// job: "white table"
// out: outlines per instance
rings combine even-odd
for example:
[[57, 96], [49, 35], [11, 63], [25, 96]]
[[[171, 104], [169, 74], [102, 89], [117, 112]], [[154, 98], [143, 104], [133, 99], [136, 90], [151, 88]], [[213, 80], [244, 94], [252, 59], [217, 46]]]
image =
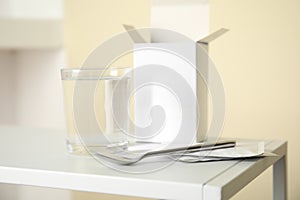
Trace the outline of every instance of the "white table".
[[273, 165], [274, 200], [281, 200], [286, 199], [286, 155], [287, 143], [282, 141], [266, 141], [266, 148], [279, 155], [258, 159], [228, 161], [191, 164], [183, 163], [176, 163], [164, 169], [151, 173], [137, 175], [118, 172], [102, 165], [91, 157], [87, 157], [71, 156], [66, 153], [64, 139], [65, 135], [62, 131], [58, 131], [31, 129], [25, 129], [9, 127], [0, 127], [0, 183], [6, 183], [27, 185], [94, 192], [160, 199], [187, 199], [208, 200], [226, 199], [230, 198], [266, 169]]

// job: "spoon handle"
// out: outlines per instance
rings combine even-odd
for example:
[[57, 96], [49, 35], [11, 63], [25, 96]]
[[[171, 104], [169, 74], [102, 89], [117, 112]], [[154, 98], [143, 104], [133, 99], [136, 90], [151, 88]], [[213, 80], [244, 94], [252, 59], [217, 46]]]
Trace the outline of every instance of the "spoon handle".
[[202, 143], [196, 144], [189, 146], [184, 147], [180, 147], [165, 149], [154, 151], [149, 152], [144, 155], [146, 156], [162, 154], [167, 154], [177, 152], [175, 153], [182, 152], [186, 152], [205, 151], [218, 149], [225, 148], [230, 148], [235, 146], [237, 142], [233, 141], [220, 141], [222, 142], [210, 143]]

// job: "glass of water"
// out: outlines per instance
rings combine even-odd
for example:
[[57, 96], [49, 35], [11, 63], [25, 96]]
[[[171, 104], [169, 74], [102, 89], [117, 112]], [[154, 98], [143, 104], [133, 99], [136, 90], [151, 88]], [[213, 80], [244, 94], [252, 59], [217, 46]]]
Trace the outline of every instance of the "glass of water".
[[61, 69], [61, 76], [63, 84], [64, 92], [65, 110], [67, 126], [67, 136], [66, 140], [68, 152], [72, 154], [87, 154], [91, 150], [97, 150], [97, 148], [116, 146], [126, 146], [130, 138], [130, 121], [132, 108], [130, 98], [132, 87], [132, 81], [131, 68], [96, 68], [88, 69], [84, 68], [78, 69], [71, 68]]

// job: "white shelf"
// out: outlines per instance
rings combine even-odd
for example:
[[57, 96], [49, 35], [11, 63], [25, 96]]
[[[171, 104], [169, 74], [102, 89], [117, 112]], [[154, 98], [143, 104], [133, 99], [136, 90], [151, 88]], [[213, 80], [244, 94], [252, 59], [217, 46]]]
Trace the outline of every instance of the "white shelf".
[[20, 50], [25, 49], [46, 49], [57, 48], [62, 47], [63, 43], [63, 34], [62, 19], [33, 19], [11, 18], [0, 18], [0, 49], [5, 49], [9, 50], [14, 49]]
[[[163, 199], [198, 199], [203, 200], [210, 199], [228, 199], [246, 185], [270, 166], [274, 165], [274, 191], [275, 199], [285, 199], [286, 190], [285, 179], [286, 172], [285, 163], [287, 143], [280, 141], [266, 141], [266, 147], [269, 151], [279, 155], [269, 157], [246, 160], [245, 159], [229, 161], [187, 164], [185, 163], [175, 163], [163, 169], [151, 173], [137, 174], [122, 173], [104, 166], [99, 163], [91, 157], [71, 156], [66, 154], [64, 132], [51, 130], [35, 129], [27, 129], [7, 127], [0, 127], [0, 183], [6, 183], [37, 186], [92, 192], [106, 193], [150, 198]], [[146, 167], [150, 165], [159, 166], [160, 162], [145, 162], [135, 166]]]

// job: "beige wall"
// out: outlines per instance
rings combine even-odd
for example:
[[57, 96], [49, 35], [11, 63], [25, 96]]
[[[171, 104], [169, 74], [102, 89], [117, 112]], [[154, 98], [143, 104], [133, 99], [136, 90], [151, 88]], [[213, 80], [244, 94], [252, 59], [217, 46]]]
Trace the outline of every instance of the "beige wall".
[[[210, 29], [215, 30], [221, 27], [229, 28], [230, 32], [216, 41], [211, 46], [211, 56], [218, 68], [224, 82], [227, 98], [227, 104], [226, 119], [223, 136], [251, 138], [274, 139], [283, 139], [289, 141], [289, 199], [300, 199], [300, 177], [296, 169], [300, 167], [299, 155], [300, 151], [297, 143], [300, 138], [300, 50], [300, 11], [300, 0], [283, 1], [279, 0], [266, 0], [262, 1], [256, 0], [249, 1], [243, 0], [210, 0], [211, 20]], [[122, 31], [121, 23], [133, 24], [139, 27], [150, 25], [150, 0], [114, 0], [110, 1], [100, 0], [65, 0], [65, 9], [66, 13], [65, 28], [66, 35], [65, 39], [68, 52], [69, 67], [79, 67], [90, 51], [104, 40], [112, 35]], [[271, 170], [270, 169], [232, 199], [271, 199]], [[73, 193], [73, 200], [98, 198], [92, 194], [80, 193]], [[104, 198], [115, 198], [110, 196]]]
[[151, 1], [149, 0], [105, 0], [90, 0], [86, 1], [82, 0], [65, 0], [65, 46], [67, 47], [69, 67], [79, 67], [84, 61], [92, 50], [101, 44], [102, 42], [116, 34], [124, 31], [122, 24], [132, 24], [136, 27], [149, 27], [150, 23], [150, 17]]
[[[228, 33], [211, 45], [211, 56], [218, 68], [224, 82], [227, 98], [227, 104], [226, 119], [223, 136], [270, 139], [283, 139], [289, 141], [288, 154], [288, 167], [289, 199], [300, 199], [300, 174], [298, 170], [300, 166], [299, 156], [300, 152], [299, 144], [300, 136], [300, 33], [300, 0], [283, 1], [279, 0], [254, 0], [250, 1], [242, 0], [210, 0], [211, 12], [211, 30], [215, 30], [220, 27], [225, 27], [231, 29]], [[271, 171], [269, 171], [239, 194], [233, 199], [271, 199]]]

